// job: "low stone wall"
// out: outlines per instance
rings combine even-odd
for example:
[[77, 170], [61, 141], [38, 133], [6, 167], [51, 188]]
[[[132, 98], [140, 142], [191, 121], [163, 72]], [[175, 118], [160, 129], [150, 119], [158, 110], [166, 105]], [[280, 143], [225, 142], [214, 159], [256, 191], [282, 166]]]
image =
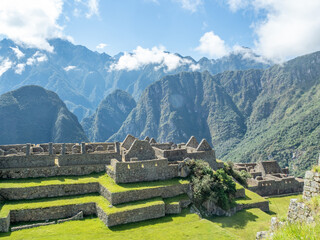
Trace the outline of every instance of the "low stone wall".
[[16, 231], [24, 229], [28, 229], [37, 227], [42, 226], [44, 226], [56, 224], [56, 222], [54, 221], [50, 221], [52, 222], [38, 223], [32, 224], [19, 226], [15, 227], [13, 227], [12, 226], [11, 231]]
[[55, 164], [55, 158], [54, 156], [44, 155], [31, 155], [29, 156], [1, 156], [0, 159], [0, 169], [15, 168], [24, 168], [41, 167], [45, 167], [54, 166]]
[[180, 204], [165, 204], [165, 214], [177, 214], [181, 213], [181, 208]]
[[0, 179], [9, 179], [13, 178], [17, 179], [22, 178], [37, 178], [41, 177], [64, 176], [78, 176], [87, 175], [92, 173], [96, 173], [105, 172], [105, 164], [97, 164], [95, 165], [81, 165], [69, 166], [65, 166], [57, 167], [59, 166], [49, 167], [26, 168], [0, 169]]
[[91, 215], [96, 214], [96, 203], [85, 203], [81, 204], [76, 204], [60, 206], [51, 207], [43, 208], [28, 209], [10, 210], [10, 223], [19, 222], [42, 221], [52, 219], [58, 219], [71, 217], [82, 211], [84, 215]]
[[239, 204], [236, 206], [236, 210], [237, 212], [242, 210], [245, 209], [254, 208], [258, 208], [263, 211], [266, 212], [270, 211], [269, 210], [269, 201], [262, 201], [264, 202], [259, 202], [248, 204]]
[[244, 198], [245, 196], [245, 188], [239, 188], [241, 189], [236, 189], [235, 198]]
[[19, 200], [34, 199], [50, 197], [57, 197], [64, 196], [79, 195], [99, 192], [99, 183], [97, 182], [95, 183], [87, 183], [71, 184], [51, 185], [31, 187], [21, 188], [0, 188], [0, 195], [6, 200]]
[[121, 158], [120, 154], [118, 153], [89, 153], [87, 154], [73, 154], [59, 155], [58, 157], [59, 165], [62, 166], [81, 165], [85, 165], [102, 164], [109, 165], [111, 160], [112, 159], [116, 159], [120, 160]]
[[148, 199], [156, 197], [160, 197], [164, 198], [173, 197], [187, 192], [189, 188], [189, 184], [181, 184], [177, 185], [167, 186], [161, 187], [144, 189], [140, 190], [135, 190], [123, 192], [118, 192], [112, 193], [107, 190], [108, 189], [101, 190], [101, 187], [100, 190], [100, 194], [106, 198], [112, 205], [115, 205], [128, 202], [141, 200]]
[[107, 215], [106, 221], [105, 224], [109, 227], [115, 226], [117, 225], [129, 223], [158, 218], [165, 216], [165, 205], [163, 201], [161, 204], [149, 206], [147, 207], [120, 212]]
[[310, 223], [314, 221], [313, 213], [309, 207], [304, 203], [302, 202], [298, 202], [298, 200], [296, 199], [291, 199], [290, 202], [287, 219], [288, 219], [289, 222], [293, 222], [297, 221]]
[[311, 171], [307, 171], [305, 174], [305, 180], [303, 194], [303, 198], [308, 200], [315, 196], [320, 195], [320, 173], [315, 172]]
[[0, 218], [0, 232], [8, 232], [10, 227], [10, 215], [9, 213], [6, 217], [2, 218]]

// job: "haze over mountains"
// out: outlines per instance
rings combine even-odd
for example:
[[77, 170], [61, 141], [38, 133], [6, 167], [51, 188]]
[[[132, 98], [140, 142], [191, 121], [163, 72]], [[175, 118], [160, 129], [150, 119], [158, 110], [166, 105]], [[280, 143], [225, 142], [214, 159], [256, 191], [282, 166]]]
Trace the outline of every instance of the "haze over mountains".
[[[268, 65], [258, 61], [258, 56], [248, 58], [245, 52], [230, 55], [218, 60], [201, 59], [197, 62], [191, 58], [174, 55], [180, 59], [176, 68], [168, 71], [168, 66], [163, 63], [142, 64], [136, 71], [119, 67], [121, 56], [134, 56], [120, 54], [114, 57], [91, 51], [82, 46], [77, 46], [60, 39], [55, 39], [50, 41], [55, 49], [54, 53], [18, 47], [10, 40], [2, 40], [0, 44], [1, 62], [0, 91], [4, 92], [24, 85], [33, 84], [43, 86], [58, 93], [69, 109], [77, 115], [78, 119], [66, 109], [65, 105], [48, 91], [35, 89], [36, 94], [26, 91], [30, 86], [16, 91], [24, 96], [23, 101], [17, 101], [13, 91], [0, 97], [3, 133], [9, 137], [0, 144], [27, 142], [80, 142], [88, 137], [90, 141], [122, 141], [128, 133], [142, 138], [146, 136], [153, 137], [159, 141], [186, 142], [192, 134], [199, 139], [205, 138], [213, 145], [218, 157], [224, 160], [247, 162], [271, 159], [277, 160], [282, 167], [289, 166], [291, 171], [298, 175], [317, 161], [320, 143], [320, 52], [299, 57], [280, 65], [275, 65], [266, 69]], [[43, 117], [48, 117], [46, 126], [25, 126], [20, 117], [27, 113], [29, 122], [43, 121]], [[41, 106], [36, 101], [38, 93], [46, 106], [53, 102], [52, 109], [62, 109], [48, 112]], [[16, 132], [8, 129], [20, 129], [29, 128], [28, 133], [22, 136], [31, 136], [35, 138], [23, 138]], [[49, 129], [43, 136], [33, 136], [35, 129]], [[13, 118], [20, 121], [10, 121], [12, 111], [17, 113]]]
[[[197, 62], [190, 57], [183, 57], [177, 54], [163, 53], [160, 57], [164, 54], [165, 59], [161, 59], [148, 64], [141, 64], [137, 66], [123, 66], [119, 60], [125, 54], [121, 53], [113, 57], [103, 53], [93, 52], [83, 46], [75, 45], [65, 40], [59, 39], [53, 39], [48, 41], [54, 48], [54, 52], [48, 52], [43, 50], [28, 48], [19, 46], [9, 39], [3, 39], [0, 43], [0, 94], [13, 90], [25, 85], [38, 85], [44, 87], [57, 93], [60, 97], [67, 105], [70, 110], [78, 117], [79, 121], [93, 113], [103, 99], [110, 93], [117, 89], [122, 89], [129, 93], [137, 100], [145, 88], [165, 75], [177, 73], [184, 71], [202, 71], [207, 70], [212, 74], [228, 70], [237, 70], [255, 68], [265, 68], [269, 66], [268, 61], [264, 60], [252, 53], [250, 49], [243, 49], [220, 59], [214, 60], [203, 58]], [[134, 54], [126, 54], [126, 57], [135, 56]]]
[[151, 136], [160, 141], [186, 142], [191, 134], [199, 138], [207, 138], [213, 145], [218, 157], [226, 161], [236, 161], [247, 162], [272, 159], [279, 161], [282, 166], [289, 166], [294, 173], [301, 174], [303, 170], [311, 167], [317, 160], [320, 147], [320, 52], [311, 54], [296, 58], [281, 65], [276, 65], [265, 70], [226, 71], [213, 76], [206, 72], [183, 73], [167, 76], [151, 85], [144, 91], [136, 106], [128, 116], [117, 133], [108, 140], [121, 140], [128, 132], [140, 138]]
[[84, 132], [75, 115], [70, 112], [56, 93], [44, 89], [38, 86], [25, 86], [0, 96], [0, 144], [38, 143], [53, 142], [79, 142], [88, 140]]

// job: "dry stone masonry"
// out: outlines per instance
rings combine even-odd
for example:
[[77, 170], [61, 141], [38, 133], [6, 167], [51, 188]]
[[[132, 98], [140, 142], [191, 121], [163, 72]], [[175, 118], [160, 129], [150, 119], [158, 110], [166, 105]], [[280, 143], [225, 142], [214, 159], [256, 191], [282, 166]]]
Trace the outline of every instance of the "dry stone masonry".
[[281, 169], [279, 165], [276, 161], [263, 161], [265, 162], [253, 163], [239, 163], [235, 164], [236, 169], [240, 171], [243, 170], [249, 172], [252, 176], [252, 178], [248, 179], [248, 189], [257, 193], [262, 196], [268, 196], [286, 194], [296, 193], [300, 193], [303, 191], [304, 181], [303, 179], [292, 177], [294, 176], [288, 176], [289, 172], [288, 168]]
[[[0, 146], [0, 178], [5, 179], [14, 178], [18, 179], [40, 177], [65, 176], [75, 176], [106, 172], [117, 183], [146, 182], [160, 180], [166, 180], [178, 177], [187, 177], [186, 171], [181, 174], [183, 162], [186, 158], [204, 159], [216, 170], [218, 166], [214, 151], [206, 141], [202, 140], [200, 144], [192, 136], [187, 147], [185, 144], [176, 145], [172, 143], [157, 143], [152, 137], [141, 141], [129, 134], [122, 143], [71, 143], [25, 144]], [[167, 214], [180, 213], [181, 209], [189, 205], [190, 201], [182, 200], [177, 203], [169, 204], [161, 201], [157, 204], [129, 210], [109, 213], [97, 203], [93, 202], [38, 208], [10, 210], [6, 216], [0, 219], [0, 231], [5, 232], [10, 231], [10, 223], [21, 222], [43, 221], [51, 219], [77, 219], [75, 215], [81, 212], [81, 217], [91, 215], [97, 215], [107, 226], [111, 226], [161, 217]], [[25, 187], [14, 187], [0, 188], [0, 199], [7, 202], [14, 200], [29, 200], [56, 197], [76, 196], [90, 194], [99, 194], [108, 201], [111, 207], [135, 201], [157, 198], [168, 198], [187, 193], [190, 188], [188, 183], [167, 185], [156, 187], [124, 191], [113, 191], [98, 182], [67, 184], [54, 184]], [[25, 228], [38, 225], [31, 224]]]
[[[188, 159], [203, 160], [209, 163], [210, 167], [215, 170], [223, 167], [223, 163], [216, 161], [215, 152], [204, 138], [199, 143], [193, 135], [186, 144], [162, 143], [157, 143], [155, 139], [147, 137], [143, 140], [138, 139], [133, 136], [128, 135], [123, 142], [105, 143], [65, 143], [25, 144], [0, 146], [0, 179], [20, 179], [61, 176], [80, 176], [95, 173], [107, 174], [110, 181], [114, 181], [114, 185], [123, 185], [138, 182], [147, 182], [173, 179], [178, 177], [185, 178], [191, 173], [184, 161]], [[141, 188], [124, 191], [116, 191], [97, 181], [87, 183], [35, 185], [28, 187], [6, 187], [0, 188], [0, 200], [7, 202], [14, 200], [20, 200], [27, 201], [35, 199], [42, 199], [56, 197], [79, 196], [89, 194], [93, 194], [107, 204], [107, 208], [95, 201], [78, 204], [51, 206], [45, 208], [21, 209], [12, 209], [4, 217], [0, 218], [0, 232], [10, 231], [10, 223], [40, 221], [72, 218], [81, 211], [83, 216], [96, 215], [109, 227], [122, 224], [161, 217], [167, 214], [181, 213], [181, 209], [186, 207], [191, 203], [189, 199], [184, 199], [177, 202], [167, 204], [162, 200], [191, 192], [188, 180], [180, 184], [162, 185], [146, 188]], [[281, 181], [293, 181], [292, 178], [285, 177], [281, 169], [274, 166], [268, 170], [268, 164], [263, 164], [256, 166], [254, 175], [269, 181], [271, 176], [281, 178]], [[108, 212], [106, 209], [123, 204], [144, 200], [152, 201], [156, 198], [160, 199], [157, 204], [143, 205], [138, 208], [133, 208], [123, 211]], [[248, 207], [258, 207], [265, 211], [269, 210], [268, 201], [253, 206], [245, 205], [238, 205], [235, 212]], [[238, 165], [239, 168], [244, 168], [252, 172], [249, 165]], [[238, 191], [238, 197], [244, 197], [244, 189]], [[259, 186], [266, 183], [262, 181]]]

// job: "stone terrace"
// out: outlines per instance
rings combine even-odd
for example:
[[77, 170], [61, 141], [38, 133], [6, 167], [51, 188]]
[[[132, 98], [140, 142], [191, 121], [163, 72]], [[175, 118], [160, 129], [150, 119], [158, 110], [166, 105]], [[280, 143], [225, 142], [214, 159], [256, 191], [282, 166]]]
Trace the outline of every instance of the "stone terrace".
[[[222, 168], [222, 163], [217, 163], [214, 151], [204, 138], [199, 144], [195, 138], [191, 137], [187, 144], [158, 143], [153, 139], [138, 140], [129, 134], [122, 143], [94, 143], [32, 144], [0, 146], [0, 198], [2, 205], [0, 212], [0, 231], [10, 231], [10, 223], [52, 220], [72, 217], [82, 211], [84, 216], [96, 215], [109, 227], [122, 224], [161, 217], [167, 214], [181, 213], [181, 208], [187, 207], [191, 202], [188, 196], [190, 187], [188, 179], [182, 179], [188, 176], [183, 167], [185, 158], [202, 159], [208, 162], [213, 169]], [[243, 198], [238, 210], [249, 207], [259, 207], [264, 210], [268, 209], [263, 198], [258, 200], [262, 203], [257, 205]], [[238, 197], [246, 197], [243, 188], [238, 190]]]

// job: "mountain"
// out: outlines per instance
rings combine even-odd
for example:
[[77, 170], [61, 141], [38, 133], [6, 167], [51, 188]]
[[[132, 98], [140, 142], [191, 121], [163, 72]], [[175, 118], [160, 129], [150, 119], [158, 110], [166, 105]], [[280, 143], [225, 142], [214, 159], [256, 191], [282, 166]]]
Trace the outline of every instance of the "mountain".
[[211, 76], [210, 72], [186, 72], [167, 76], [149, 86], [142, 94], [136, 106], [128, 116], [118, 131], [108, 140], [122, 140], [128, 132], [140, 138], [147, 136], [152, 137], [160, 141], [186, 142], [192, 134], [199, 139], [206, 138], [211, 142], [215, 149], [218, 157], [225, 161], [252, 162], [263, 160], [274, 159], [278, 161], [282, 167], [289, 166], [291, 171], [297, 175], [302, 175], [304, 170], [309, 168], [316, 163], [320, 149], [320, 52], [311, 54], [296, 58], [281, 65], [276, 65], [265, 70], [253, 69], [241, 71], [228, 71]]
[[38, 86], [25, 86], [15, 90], [4, 94], [0, 96], [0, 144], [38, 143], [55, 142], [76, 142], [87, 141], [87, 138], [81, 126], [78, 122], [76, 116], [69, 111], [57, 94]]
[[191, 135], [195, 135], [198, 139], [205, 138], [215, 143], [215, 148], [221, 151], [229, 149], [237, 143], [243, 136], [246, 130], [245, 119], [231, 98], [217, 79], [212, 76], [207, 72], [200, 73], [196, 72], [190, 73], [185, 72], [178, 74], [165, 77], [160, 81], [153, 84], [146, 89], [139, 100], [136, 107], [132, 111], [117, 133], [108, 140], [116, 140], [123, 139], [128, 133], [141, 138], [148, 136], [153, 137], [162, 142], [172, 141], [177, 142], [186, 142]]
[[103, 142], [107, 140], [110, 136], [117, 132], [128, 115], [131, 111], [136, 105], [135, 101], [130, 94], [122, 90], [116, 90], [107, 96], [100, 104], [97, 109], [95, 113], [89, 117], [83, 119], [81, 123], [87, 134], [90, 140], [94, 142]]
[[208, 70], [212, 75], [227, 70], [239, 70], [255, 68], [265, 68], [270, 66], [270, 62], [260, 58], [252, 53], [251, 49], [245, 49], [233, 53], [228, 56], [215, 60], [211, 60], [203, 58], [197, 62], [190, 57], [184, 57], [177, 54], [171, 54], [171, 61], [174, 57], [174, 63], [169, 69], [164, 62], [144, 64], [134, 69], [119, 68], [111, 67], [118, 64], [123, 56], [133, 56], [133, 54], [128, 54], [120, 53], [113, 57], [103, 53], [94, 52], [81, 45], [75, 45], [63, 39], [52, 39], [48, 41], [53, 47], [55, 51], [51, 52], [38, 49], [20, 46], [8, 39], [2, 39], [0, 43], [0, 94], [13, 90], [26, 85], [38, 85], [57, 93], [66, 104], [69, 109], [78, 117], [79, 121], [91, 115], [106, 96], [118, 88], [129, 92], [137, 101], [145, 88], [166, 75], [178, 73], [182, 71], [203, 71]]

